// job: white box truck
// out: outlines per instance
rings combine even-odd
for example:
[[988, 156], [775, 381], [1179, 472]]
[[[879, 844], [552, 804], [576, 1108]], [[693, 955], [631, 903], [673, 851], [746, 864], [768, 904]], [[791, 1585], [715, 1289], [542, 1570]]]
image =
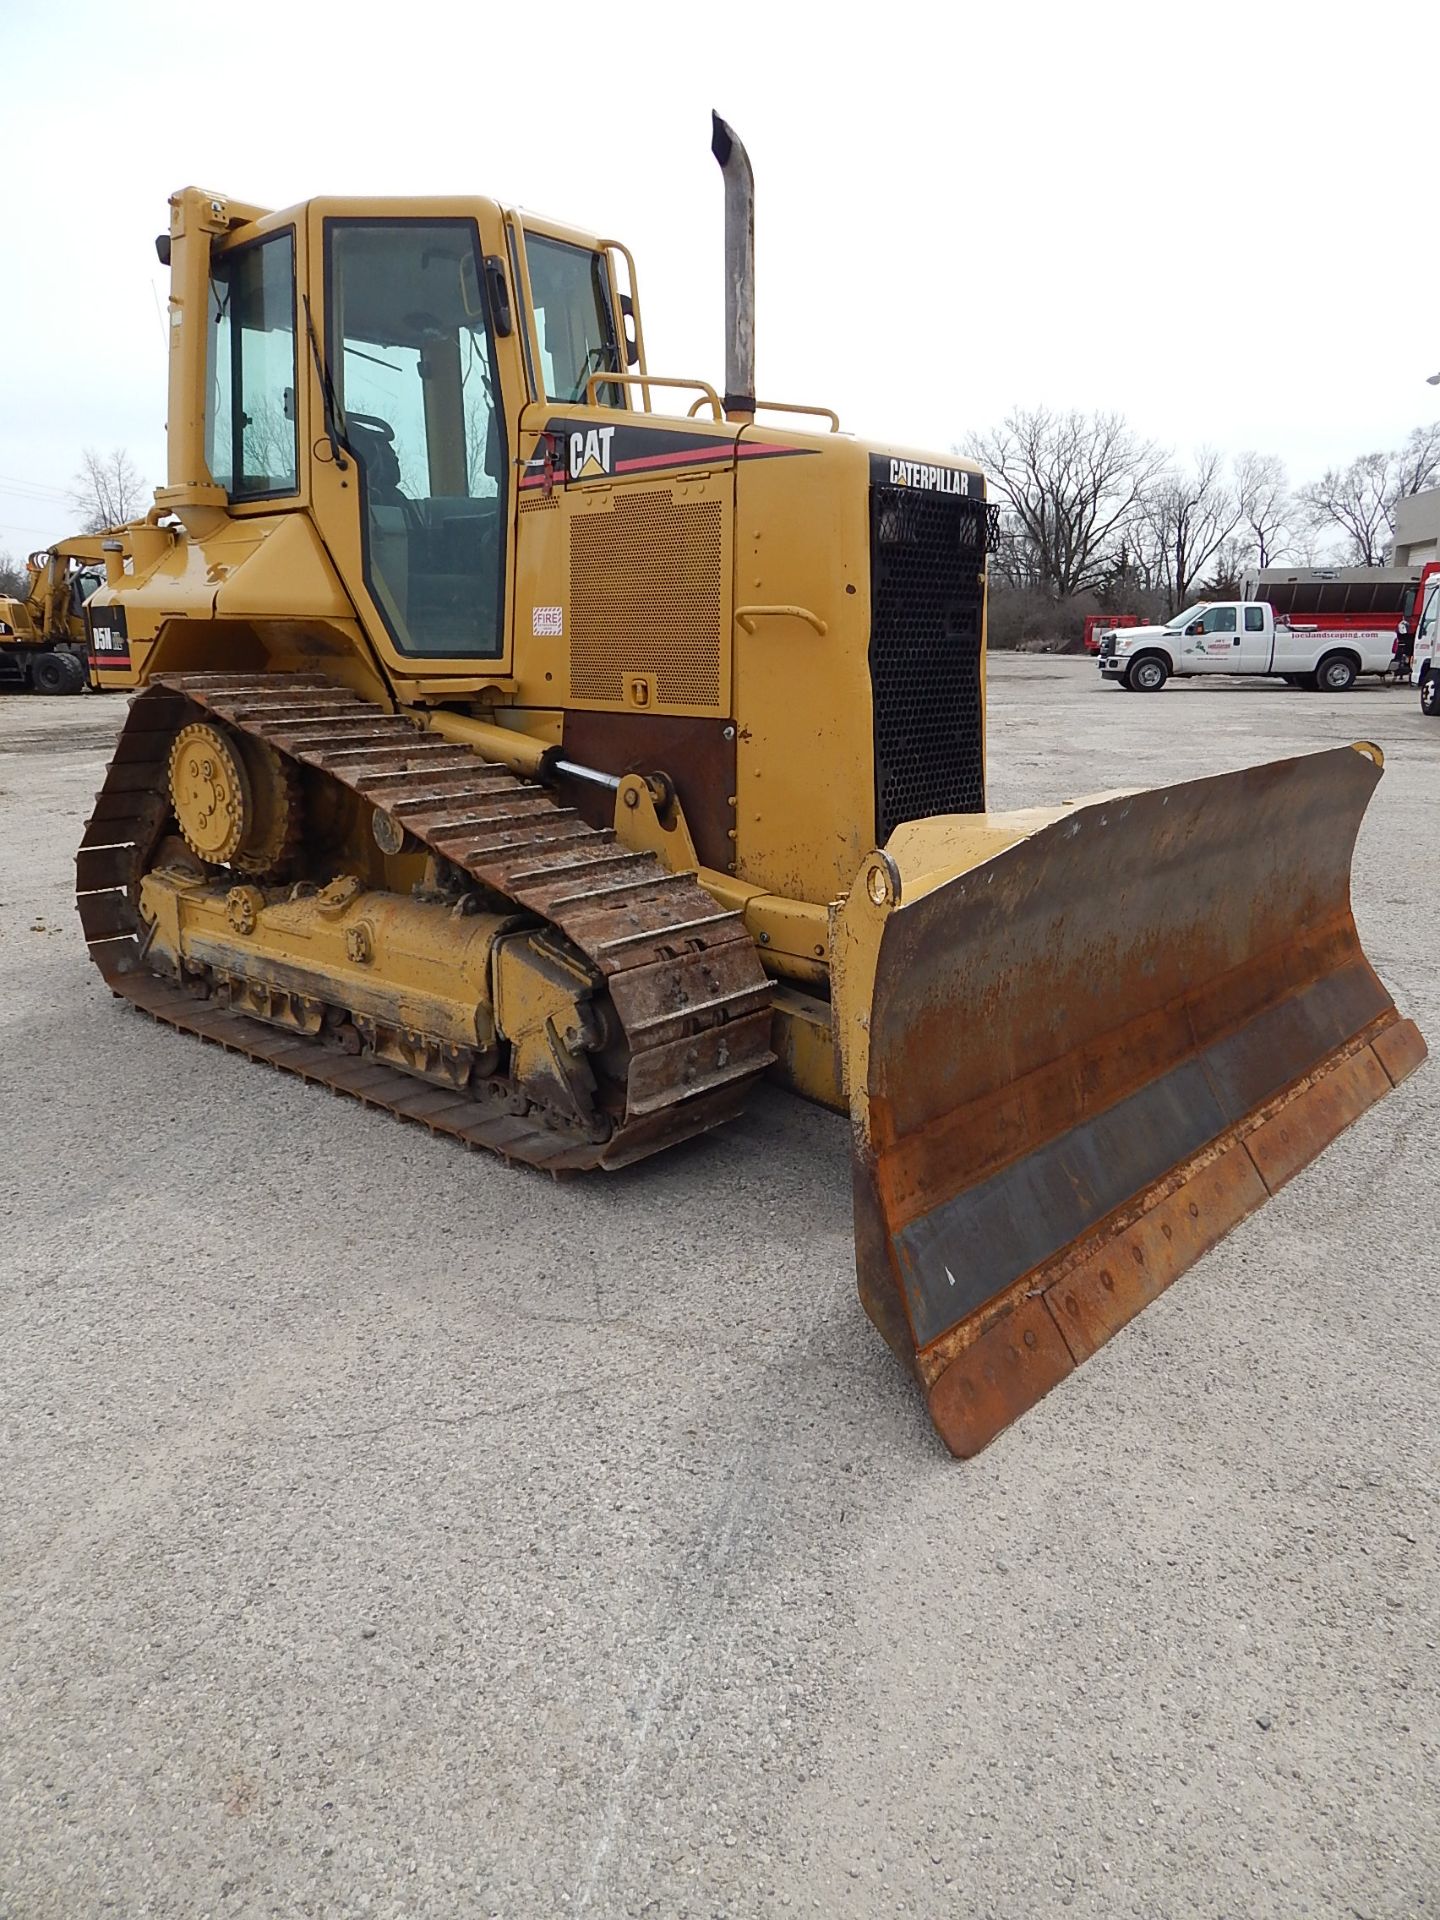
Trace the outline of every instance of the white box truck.
[[1270, 603], [1262, 601], [1197, 602], [1161, 626], [1136, 626], [1105, 635], [1097, 663], [1102, 676], [1127, 690], [1158, 691], [1170, 677], [1215, 674], [1280, 677], [1292, 684], [1334, 692], [1346, 691], [1361, 673], [1387, 673], [1392, 663], [1396, 625], [1379, 623], [1374, 629], [1334, 628], [1277, 620]]
[[1430, 566], [1423, 588], [1423, 598], [1416, 623], [1411, 674], [1412, 683], [1419, 687], [1421, 711], [1429, 716], [1440, 718], [1440, 566]]

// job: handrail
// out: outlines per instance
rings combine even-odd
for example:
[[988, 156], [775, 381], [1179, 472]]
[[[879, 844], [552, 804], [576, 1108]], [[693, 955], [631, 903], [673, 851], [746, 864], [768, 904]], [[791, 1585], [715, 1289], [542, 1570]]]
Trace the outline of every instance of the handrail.
[[[599, 241], [599, 247], [607, 252], [618, 252], [626, 261], [629, 284], [628, 295], [635, 328], [635, 342], [639, 367], [643, 375], [647, 365], [638, 286], [638, 275], [633, 254], [626, 243], [613, 239]], [[642, 398], [644, 412], [652, 411], [648, 383], [642, 380]], [[620, 331], [623, 338], [623, 312], [619, 317]]]
[[828, 631], [827, 623], [810, 609], [794, 604], [758, 604], [743, 606], [735, 610], [734, 617], [746, 632], [753, 635], [756, 629], [756, 622], [761, 618], [796, 618], [810, 625], [819, 637], [824, 637]]
[[812, 415], [828, 419], [831, 424], [831, 431], [838, 434], [841, 430], [839, 416], [834, 409], [824, 406], [795, 403], [779, 403], [756, 400], [754, 404], [756, 413], [762, 411]]
[[[708, 382], [693, 378], [657, 376], [643, 372], [635, 373], [620, 373], [597, 369], [588, 376], [586, 391], [587, 405], [598, 406], [597, 390], [601, 387], [619, 384], [689, 389], [699, 389], [701, 397], [696, 406], [709, 403], [715, 421], [724, 421], [723, 407], [718, 395]], [[692, 407], [688, 417], [693, 417], [697, 407]]]
[[[841, 430], [839, 417], [835, 410], [828, 407], [795, 403], [780, 403], [762, 402], [757, 400], [754, 404], [754, 412], [764, 411], [812, 415], [828, 419], [831, 424], [831, 431], [838, 434]], [[703, 399], [692, 404], [687, 416], [693, 418], [703, 403]]]

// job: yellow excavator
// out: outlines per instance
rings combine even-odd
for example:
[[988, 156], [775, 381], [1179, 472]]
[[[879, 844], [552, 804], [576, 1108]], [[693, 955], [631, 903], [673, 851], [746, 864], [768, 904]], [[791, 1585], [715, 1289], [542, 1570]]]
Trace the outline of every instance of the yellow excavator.
[[187, 188], [170, 202], [168, 481], [150, 514], [106, 540], [107, 581], [87, 606], [100, 683], [139, 687], [78, 856], [78, 907], [92, 955], [112, 990], [158, 1020], [537, 1169], [617, 1168], [734, 1117], [765, 1073], [850, 1116], [858, 1275], [864, 1309], [918, 1380], [944, 1443], [968, 1456], [1063, 1377], [1425, 1055], [1364, 958], [1349, 907], [1350, 853], [1382, 756], [1366, 743], [1210, 779], [1005, 815], [984, 808], [985, 559], [995, 528], [982, 473], [962, 460], [845, 437], [830, 410], [758, 399], [754, 380], [753, 179], [740, 141], [717, 117], [712, 134], [725, 185], [726, 387], [650, 369], [634, 262], [622, 243], [475, 199], [317, 199], [277, 212]]
[[84, 604], [104, 579], [101, 535], [75, 535], [28, 556], [25, 593], [13, 598], [0, 596], [0, 688], [26, 689], [49, 695], [81, 692], [90, 684]]

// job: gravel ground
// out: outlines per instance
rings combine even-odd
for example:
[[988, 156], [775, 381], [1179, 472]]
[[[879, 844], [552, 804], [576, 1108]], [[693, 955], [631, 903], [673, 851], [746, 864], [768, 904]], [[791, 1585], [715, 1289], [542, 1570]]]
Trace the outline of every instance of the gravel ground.
[[[123, 711], [118, 700], [0, 700], [0, 1312], [0, 1662], [0, 1914], [11, 1917], [318, 1915], [959, 1915], [1414, 1916], [1440, 1908], [1437, 1499], [1435, 1182], [1440, 1076], [1424, 1069], [969, 1467], [951, 1463], [853, 1297], [845, 1124], [773, 1092], [740, 1127], [625, 1175], [563, 1184], [519, 1173], [153, 1025], [113, 1001], [89, 968], [69, 901], [73, 845]], [[1398, 691], [1327, 697], [1238, 682], [1122, 697], [1081, 661], [1001, 657], [991, 663], [992, 803], [1003, 807], [1188, 775], [1367, 734], [1391, 755], [1358, 850], [1356, 904], [1368, 952], [1404, 1007], [1440, 1035], [1435, 949], [1440, 729]]]

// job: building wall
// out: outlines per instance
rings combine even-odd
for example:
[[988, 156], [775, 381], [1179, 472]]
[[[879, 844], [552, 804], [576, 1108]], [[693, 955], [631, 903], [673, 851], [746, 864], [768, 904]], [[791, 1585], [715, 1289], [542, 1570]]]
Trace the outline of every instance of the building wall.
[[1402, 499], [1396, 504], [1393, 564], [1397, 566], [1421, 565], [1427, 561], [1440, 559], [1440, 486]]

